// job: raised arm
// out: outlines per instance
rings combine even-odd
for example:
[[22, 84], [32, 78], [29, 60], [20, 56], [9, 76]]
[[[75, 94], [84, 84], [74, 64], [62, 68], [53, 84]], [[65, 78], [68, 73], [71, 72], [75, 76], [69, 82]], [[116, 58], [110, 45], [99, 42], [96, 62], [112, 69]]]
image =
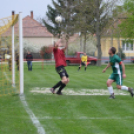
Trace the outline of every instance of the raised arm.
[[109, 62], [107, 66], [102, 72], [105, 73], [108, 68], [112, 66], [111, 65]]
[[58, 45], [55, 41], [54, 44], [54, 49], [58, 49]]
[[66, 43], [65, 47], [61, 50], [66, 51], [67, 47], [68, 47], [68, 43]]

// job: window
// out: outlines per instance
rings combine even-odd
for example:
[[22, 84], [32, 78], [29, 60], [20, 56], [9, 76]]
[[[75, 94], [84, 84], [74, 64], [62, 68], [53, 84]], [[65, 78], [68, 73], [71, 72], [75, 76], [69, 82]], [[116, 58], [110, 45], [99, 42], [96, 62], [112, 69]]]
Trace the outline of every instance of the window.
[[122, 41], [122, 50], [125, 51], [126, 49], [125, 44], [126, 46], [125, 41]]
[[85, 54], [80, 54], [80, 59], [83, 55]]
[[134, 41], [122, 41], [122, 50], [125, 51], [133, 51], [134, 50], [133, 47]]

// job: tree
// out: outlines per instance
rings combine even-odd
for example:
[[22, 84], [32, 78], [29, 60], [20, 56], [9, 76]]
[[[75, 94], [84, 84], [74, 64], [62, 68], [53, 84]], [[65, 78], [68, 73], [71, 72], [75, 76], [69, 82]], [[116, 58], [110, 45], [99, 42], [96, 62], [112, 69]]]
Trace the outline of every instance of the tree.
[[92, 0], [88, 1], [90, 0], [78, 0], [76, 1], [75, 2], [74, 13], [75, 13], [74, 17], [75, 25], [74, 24], [75, 28], [75, 31], [78, 32], [79, 32], [80, 36], [80, 51], [82, 51], [82, 38], [84, 38], [83, 43], [84, 44], [83, 47], [83, 51], [86, 52], [87, 42], [89, 35], [90, 34], [91, 34], [90, 24], [92, 23], [93, 19], [93, 14], [91, 14], [93, 9], [92, 4], [93, 6], [93, 2]]
[[[102, 55], [101, 44], [101, 39], [102, 33], [105, 27], [110, 19], [112, 15], [113, 9], [115, 5], [115, 0], [112, 1], [108, 0], [104, 2], [103, 0], [95, 0], [94, 3], [94, 26], [92, 31], [95, 31], [97, 41], [98, 55], [98, 59], [101, 59]], [[101, 60], [98, 60], [97, 65], [100, 66], [101, 64]]]
[[[44, 24], [50, 32], [56, 36], [61, 37], [61, 33], [62, 34], [66, 35], [64, 36], [66, 41], [66, 44], [68, 44], [68, 41], [71, 35], [73, 35], [74, 32], [73, 27], [73, 22], [72, 18], [73, 14], [73, 2], [75, 1], [71, 0], [58, 0], [56, 1], [52, 0], [52, 1], [54, 8], [49, 5], [48, 6], [48, 12], [46, 14], [48, 18], [50, 21], [49, 25], [45, 20], [44, 18], [43, 21]], [[62, 16], [63, 20], [63, 21], [60, 25], [55, 22], [55, 17], [60, 14]], [[68, 54], [68, 50], [67, 48], [67, 52]]]
[[[86, 35], [85, 33], [89, 34], [90, 33], [94, 35], [94, 34], [96, 35], [97, 45], [98, 55], [98, 59], [101, 59], [102, 55], [101, 46], [101, 38], [103, 31], [106, 26], [112, 15], [113, 10], [115, 6], [115, 0], [111, 1], [112, 0], [105, 0], [107, 1], [101, 0], [79, 0], [80, 4], [83, 7], [85, 7], [81, 9], [79, 5], [78, 8], [78, 12], [80, 17], [77, 17], [77, 21], [76, 21], [78, 25], [77, 27], [81, 25], [82, 24], [84, 25], [84, 30], [85, 40], [86, 42]], [[98, 65], [101, 65], [101, 60], [98, 60]], [[80, 27], [81, 31], [83, 31], [83, 27]], [[82, 22], [82, 23], [78, 23], [78, 22]], [[85, 18], [87, 19], [84, 19]]]
[[[101, 38], [103, 31], [112, 15], [113, 9], [114, 11], [115, 4], [117, 0], [73, 0], [57, 0], [56, 2], [53, 0], [52, 0], [53, 2], [54, 8], [53, 8], [50, 6], [48, 6], [48, 10], [49, 10], [47, 14], [48, 18], [50, 18], [51, 22], [54, 25], [48, 25], [45, 23], [44, 22], [45, 25], [51, 33], [61, 34], [62, 32], [65, 36], [65, 38], [67, 45], [68, 43], [69, 37], [75, 33], [80, 33], [81, 38], [83, 35], [84, 39], [84, 46], [83, 48], [85, 52], [86, 50], [86, 42], [88, 38], [88, 34], [96, 35], [97, 44], [98, 54], [98, 59], [101, 59], [102, 55], [101, 46]], [[54, 20], [57, 12], [62, 14], [63, 20], [63, 21], [61, 25], [61, 28], [59, 28]], [[101, 65], [101, 60], [98, 60], [98, 65]], [[60, 30], [58, 33], [57, 31], [60, 29]]]
[[[87, 38], [88, 38], [86, 41], [88, 45], [86, 47], [86, 51], [85, 52], [90, 55], [93, 55], [95, 53], [96, 49], [96, 41], [94, 37], [95, 36], [90, 35], [89, 34]], [[75, 38], [76, 39], [71, 41], [71, 38], [69, 41], [69, 47], [68, 45], [69, 51], [69, 55], [73, 55], [74, 53], [79, 51], [80, 49], [80, 45], [78, 45], [79, 41], [80, 43], [81, 37], [78, 36], [76, 37]], [[84, 40], [83, 38], [82, 41]], [[75, 37], [71, 37], [73, 38]]]
[[23, 43], [23, 47], [24, 53], [27, 53], [29, 51], [33, 53], [36, 53], [40, 51], [40, 47], [35, 44], [32, 43], [27, 40], [24, 40]]
[[125, 52], [124, 54], [123, 51], [120, 47], [119, 53], [118, 51], [117, 55], [123, 60], [127, 59], [126, 58]]
[[40, 54], [43, 59], [50, 59], [48, 60], [52, 59], [52, 54], [53, 48], [51, 47], [43, 46], [40, 51]]
[[134, 8], [133, 4], [134, 6], [134, 1], [132, 0], [125, 0], [124, 6], [123, 6], [125, 10], [126, 16], [125, 18], [124, 16], [124, 18], [119, 26], [121, 30], [121, 36], [124, 38], [129, 39], [133, 39], [134, 37]]
[[122, 53], [121, 50], [120, 43], [121, 33], [121, 29], [119, 27], [120, 21], [121, 23], [122, 18], [124, 18], [124, 10], [122, 6], [120, 5], [118, 6], [115, 7], [117, 8], [114, 8], [112, 15], [109, 21], [107, 26], [105, 28], [104, 33], [105, 37], [107, 35], [105, 34], [106, 32], [108, 36], [111, 37], [111, 47], [113, 47], [113, 38], [116, 38], [117, 39], [118, 49], [118, 54], [121, 56], [120, 54]]
[[54, 8], [49, 5], [47, 6], [48, 12], [46, 12], [46, 17], [48, 18], [43, 18], [42, 20], [43, 24], [47, 27], [47, 30], [55, 36], [58, 36], [56, 35], [60, 36], [61, 32], [61, 31], [58, 24], [55, 22], [55, 19], [58, 14], [58, 10], [55, 9], [57, 8]]
[[114, 36], [116, 39], [117, 37], [119, 41], [120, 35], [119, 37], [120, 33], [120, 30], [118, 26], [120, 21], [119, 20], [123, 13], [123, 7], [120, 5], [118, 6], [114, 9], [111, 17], [109, 21], [107, 26], [105, 28], [104, 33], [104, 35], [107, 30], [107, 34], [109, 34], [111, 38], [111, 47], [113, 47], [113, 40]]

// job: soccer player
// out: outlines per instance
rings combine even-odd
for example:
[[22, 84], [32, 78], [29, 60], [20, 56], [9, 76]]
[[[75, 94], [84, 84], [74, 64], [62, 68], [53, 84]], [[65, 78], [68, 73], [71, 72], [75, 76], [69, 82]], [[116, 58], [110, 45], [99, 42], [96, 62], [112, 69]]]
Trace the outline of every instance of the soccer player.
[[115, 98], [112, 85], [113, 82], [116, 82], [117, 86], [118, 89], [123, 90], [130, 92], [130, 93], [133, 98], [134, 93], [133, 92], [133, 88], [128, 87], [126, 86], [122, 86], [123, 82], [123, 79], [126, 78], [125, 70], [125, 66], [123, 62], [121, 60], [118, 55], [114, 54], [116, 53], [116, 48], [112, 47], [109, 49], [110, 60], [109, 63], [105, 69], [103, 71], [104, 74], [108, 68], [111, 67], [112, 67], [113, 72], [107, 81], [107, 85], [110, 95], [110, 97], [108, 98], [113, 99]]
[[65, 67], [67, 66], [65, 56], [65, 51], [67, 48], [67, 46], [64, 47], [66, 48], [60, 49], [59, 46], [59, 42], [55, 43], [57, 42], [54, 42], [54, 46], [53, 50], [55, 61], [56, 70], [59, 75], [60, 75], [61, 79], [61, 81], [60, 81], [50, 89], [53, 94], [55, 93], [55, 90], [55, 89], [59, 87], [58, 91], [56, 93], [58, 95], [62, 95], [62, 92], [61, 91], [65, 88], [69, 81], [69, 75], [68, 75], [66, 70]]
[[86, 66], [85, 67], [85, 72], [87, 68], [87, 56], [85, 52], [84, 54], [81, 58], [81, 62], [79, 67], [78, 70], [79, 71], [80, 70], [82, 65]]

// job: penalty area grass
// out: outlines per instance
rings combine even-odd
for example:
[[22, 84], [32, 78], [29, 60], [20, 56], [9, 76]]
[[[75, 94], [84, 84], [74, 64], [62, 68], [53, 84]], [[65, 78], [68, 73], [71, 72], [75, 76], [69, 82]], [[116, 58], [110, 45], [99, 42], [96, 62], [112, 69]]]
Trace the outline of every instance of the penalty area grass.
[[0, 134], [37, 134], [37, 131], [28, 115], [27, 114], [22, 104], [18, 95], [13, 96], [9, 95], [10, 96], [6, 96], [0, 97]]
[[[99, 95], [95, 95], [97, 92], [102, 90], [106, 93], [107, 92], [106, 81], [112, 72], [111, 68], [105, 73], [103, 75], [102, 71], [105, 66], [98, 67], [94, 66], [88, 66], [87, 71], [84, 71], [84, 67], [78, 72], [78, 66], [70, 66], [66, 68], [68, 73], [70, 77], [70, 82], [64, 90], [65, 95], [61, 96], [54, 95], [49, 93], [36, 93], [31, 91], [36, 88], [42, 91], [46, 91], [45, 87], [51, 87], [60, 80], [59, 74], [57, 74], [53, 65], [48, 65], [44, 66], [44, 71], [42, 68], [41, 63], [33, 63], [33, 72], [28, 72], [26, 64], [25, 65], [24, 83], [25, 91], [25, 96], [29, 107], [40, 122], [40, 123], [45, 130], [46, 134], [114, 134], [134, 134], [134, 127], [133, 129], [134, 120], [133, 113], [134, 109], [134, 100], [127, 92], [123, 92], [127, 95], [118, 95], [115, 83], [113, 85], [115, 93], [116, 99], [114, 100], [109, 100], [108, 97], [110, 95], [106, 94], [101, 96]], [[38, 134], [37, 129], [34, 125], [29, 116], [26, 112], [20, 100], [19, 96], [4, 96], [0, 97], [0, 134]], [[134, 77], [133, 73], [134, 67], [133, 65], [126, 65], [126, 73], [127, 77], [124, 81], [124, 85], [132, 87], [134, 86], [133, 77]], [[96, 93], [93, 95], [79, 95], [83, 93], [78, 91], [85, 91], [89, 93]], [[71, 95], [72, 91], [74, 93], [78, 93], [80, 94]], [[66, 90], [71, 90], [68, 96], [68, 91]]]
[[[59, 76], [56, 72], [54, 66], [50, 65], [45, 66], [43, 71], [40, 63], [34, 63], [33, 71], [28, 73], [26, 65], [25, 68], [25, 89], [27, 101], [29, 105], [33, 112], [39, 120], [46, 132], [46, 134], [114, 134], [120, 134], [118, 133], [124, 134], [128, 133], [129, 134], [134, 133], [134, 127], [133, 129], [134, 120], [133, 113], [134, 109], [133, 105], [134, 101], [133, 99], [127, 92], [123, 92], [129, 95], [124, 96], [115, 94], [116, 98], [115, 100], [109, 100], [107, 95], [102, 96], [90, 95], [89, 96], [83, 95], [84, 96], [76, 95], [67, 95], [59, 96], [51, 94], [40, 93], [30, 92], [36, 88], [41, 89], [41, 91], [45, 90], [45, 87], [51, 87], [60, 80]], [[86, 73], [83, 68], [78, 72], [78, 66], [70, 66], [66, 68], [68, 73], [70, 77], [70, 82], [64, 90], [66, 93], [68, 89], [74, 90], [76, 92], [82, 89], [90, 89], [88, 90], [102, 89], [107, 91], [106, 82], [109, 76], [112, 72], [111, 68], [105, 73], [103, 75], [102, 71], [105, 66], [100, 67], [92, 66], [88, 66]], [[133, 87], [133, 75], [134, 65], [126, 65], [126, 71], [127, 77], [124, 81], [124, 85], [128, 86]], [[115, 83], [113, 85], [115, 91], [117, 91]]]

